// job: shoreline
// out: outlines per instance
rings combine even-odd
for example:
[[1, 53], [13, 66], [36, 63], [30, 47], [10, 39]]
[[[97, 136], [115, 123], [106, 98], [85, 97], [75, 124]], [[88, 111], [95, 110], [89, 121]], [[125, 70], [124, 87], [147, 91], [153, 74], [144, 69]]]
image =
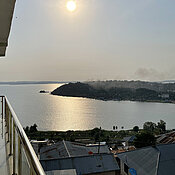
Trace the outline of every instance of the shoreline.
[[96, 100], [108, 102], [106, 101], [113, 101], [122, 102], [126, 101], [133, 102], [137, 102], [152, 103], [164, 103], [171, 104], [175, 104], [175, 101], [169, 101], [155, 100], [131, 100], [127, 99], [129, 100], [124, 100], [110, 99], [95, 98], [91, 97], [93, 98], [90, 97], [76, 96], [60, 95], [58, 95], [52, 94], [50, 92], [50, 95], [58, 96], [63, 97], [70, 97], [83, 98]]
[[79, 97], [92, 99], [106, 101], [127, 101], [142, 102], [163, 103], [169, 103], [174, 104], [175, 102], [175, 84], [165, 84], [167, 85], [159, 84], [155, 83], [155, 84], [147, 82], [120, 82], [116, 81], [118, 82], [103, 82], [103, 85], [99, 84], [98, 83], [98, 82], [89, 83], [89, 84], [79, 82], [75, 83], [71, 83], [63, 85], [57, 88], [51, 92], [52, 95], [56, 95], [70, 97]]

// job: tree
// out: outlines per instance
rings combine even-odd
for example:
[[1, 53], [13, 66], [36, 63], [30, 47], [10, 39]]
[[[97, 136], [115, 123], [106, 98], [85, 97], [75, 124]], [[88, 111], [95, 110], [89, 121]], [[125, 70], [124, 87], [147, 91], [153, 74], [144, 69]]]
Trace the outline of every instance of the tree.
[[90, 133], [93, 138], [98, 132], [99, 134], [100, 129], [99, 128], [95, 128], [91, 130]]
[[34, 132], [39, 131], [37, 129], [37, 125], [35, 123], [34, 125], [30, 127], [30, 132]]
[[157, 123], [157, 127], [163, 131], [164, 133], [166, 130], [166, 122], [162, 121], [164, 120], [159, 120], [161, 121]]
[[126, 133], [128, 132], [124, 130], [120, 130], [117, 135], [118, 135], [119, 139], [120, 138], [126, 137], [128, 133]]
[[153, 134], [149, 132], [143, 132], [138, 134], [137, 134], [135, 139], [134, 140], [134, 145], [137, 149], [138, 148], [149, 146], [154, 146], [156, 142], [156, 140]]
[[139, 131], [139, 127], [138, 126], [134, 126], [133, 129], [134, 132], [138, 132]]
[[104, 137], [104, 131], [100, 128], [102, 127], [98, 128], [94, 128], [92, 131], [91, 129], [91, 133], [90, 133], [93, 138], [94, 136], [95, 141], [99, 141], [100, 139], [100, 138]]
[[29, 132], [29, 126], [25, 126], [27, 127], [25, 128], [24, 129], [25, 132]]
[[75, 137], [72, 133], [72, 135], [70, 135], [70, 141], [73, 142], [75, 141]]
[[145, 131], [152, 132], [155, 130], [156, 126], [156, 124], [152, 122], [145, 122], [143, 126], [143, 128]]

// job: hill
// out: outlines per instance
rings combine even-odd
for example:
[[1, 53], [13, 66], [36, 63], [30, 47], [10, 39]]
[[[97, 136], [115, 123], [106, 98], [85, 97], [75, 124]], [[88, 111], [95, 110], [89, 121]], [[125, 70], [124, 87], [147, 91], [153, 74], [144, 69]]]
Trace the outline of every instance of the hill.
[[64, 96], [79, 97], [83, 97], [96, 99], [103, 100], [119, 100], [142, 101], [146, 101], [167, 102], [174, 102], [175, 98], [175, 84], [170, 84], [154, 83], [150, 82], [132, 81], [106, 81], [102, 82], [92, 82], [80, 83], [82, 82], [72, 83], [66, 84], [58, 88], [51, 92], [51, 94], [56, 95]]

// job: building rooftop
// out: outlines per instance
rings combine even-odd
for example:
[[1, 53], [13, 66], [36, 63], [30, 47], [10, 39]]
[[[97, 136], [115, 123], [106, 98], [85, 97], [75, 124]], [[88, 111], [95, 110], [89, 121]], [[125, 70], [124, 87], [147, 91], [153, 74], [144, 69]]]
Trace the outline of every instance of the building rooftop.
[[85, 145], [73, 142], [65, 141], [61, 141], [49, 146], [43, 146], [40, 150], [40, 159], [42, 160], [51, 159], [62, 158], [71, 157], [84, 156], [98, 153], [98, 149], [99, 149], [99, 153], [110, 153], [109, 149], [108, 149], [107, 145], [100, 145], [100, 150], [98, 145], [94, 145], [86, 146]]
[[77, 175], [76, 172], [76, 170], [74, 169], [70, 169], [68, 170], [56, 170], [50, 171], [46, 171], [46, 175]]
[[122, 141], [127, 142], [133, 142], [136, 137], [134, 136], [127, 136], [129, 137], [124, 137], [122, 140]]
[[129, 168], [134, 168], [137, 172], [138, 175], [161, 175], [174, 174], [175, 170], [175, 144], [161, 144], [163, 145], [158, 145], [154, 147], [149, 147], [138, 149], [136, 150], [118, 154], [117, 153], [117, 157], [123, 161], [121, 162], [123, 162], [128, 165]]
[[167, 133], [163, 134], [159, 137], [158, 137], [156, 141], [158, 142], [156, 143], [162, 144], [175, 143], [175, 131], [174, 131]]
[[115, 171], [119, 170], [119, 167], [113, 155], [114, 154], [94, 154], [96, 155], [85, 156], [75, 157], [63, 158], [59, 159], [41, 160], [40, 161], [45, 171], [60, 170], [65, 169], [63, 170], [70, 169], [76, 169], [78, 175], [79, 174], [85, 174], [98, 173], [102, 172]]

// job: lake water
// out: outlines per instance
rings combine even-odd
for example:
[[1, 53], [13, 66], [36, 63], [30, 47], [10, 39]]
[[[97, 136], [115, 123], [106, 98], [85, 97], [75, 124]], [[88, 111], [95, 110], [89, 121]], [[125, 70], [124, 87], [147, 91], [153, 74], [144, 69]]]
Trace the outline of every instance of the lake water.
[[111, 130], [114, 125], [119, 127], [120, 129], [123, 125], [125, 129], [129, 129], [136, 125], [142, 127], [144, 122], [149, 121], [157, 122], [161, 119], [167, 122], [167, 127], [171, 129], [175, 128], [175, 104], [152, 103], [140, 102], [134, 102], [124, 101], [120, 102], [114, 101], [103, 101], [83, 98], [67, 97], [55, 96], [48, 94], [42, 94], [38, 92], [43, 89], [45, 90], [52, 91], [62, 84], [48, 84], [46, 85], [0, 85], [0, 94], [7, 96], [19, 119], [23, 126], [29, 126], [35, 123], [38, 125], [38, 129], [43, 130], [80, 130], [91, 129], [95, 127], [101, 127], [105, 129]]

